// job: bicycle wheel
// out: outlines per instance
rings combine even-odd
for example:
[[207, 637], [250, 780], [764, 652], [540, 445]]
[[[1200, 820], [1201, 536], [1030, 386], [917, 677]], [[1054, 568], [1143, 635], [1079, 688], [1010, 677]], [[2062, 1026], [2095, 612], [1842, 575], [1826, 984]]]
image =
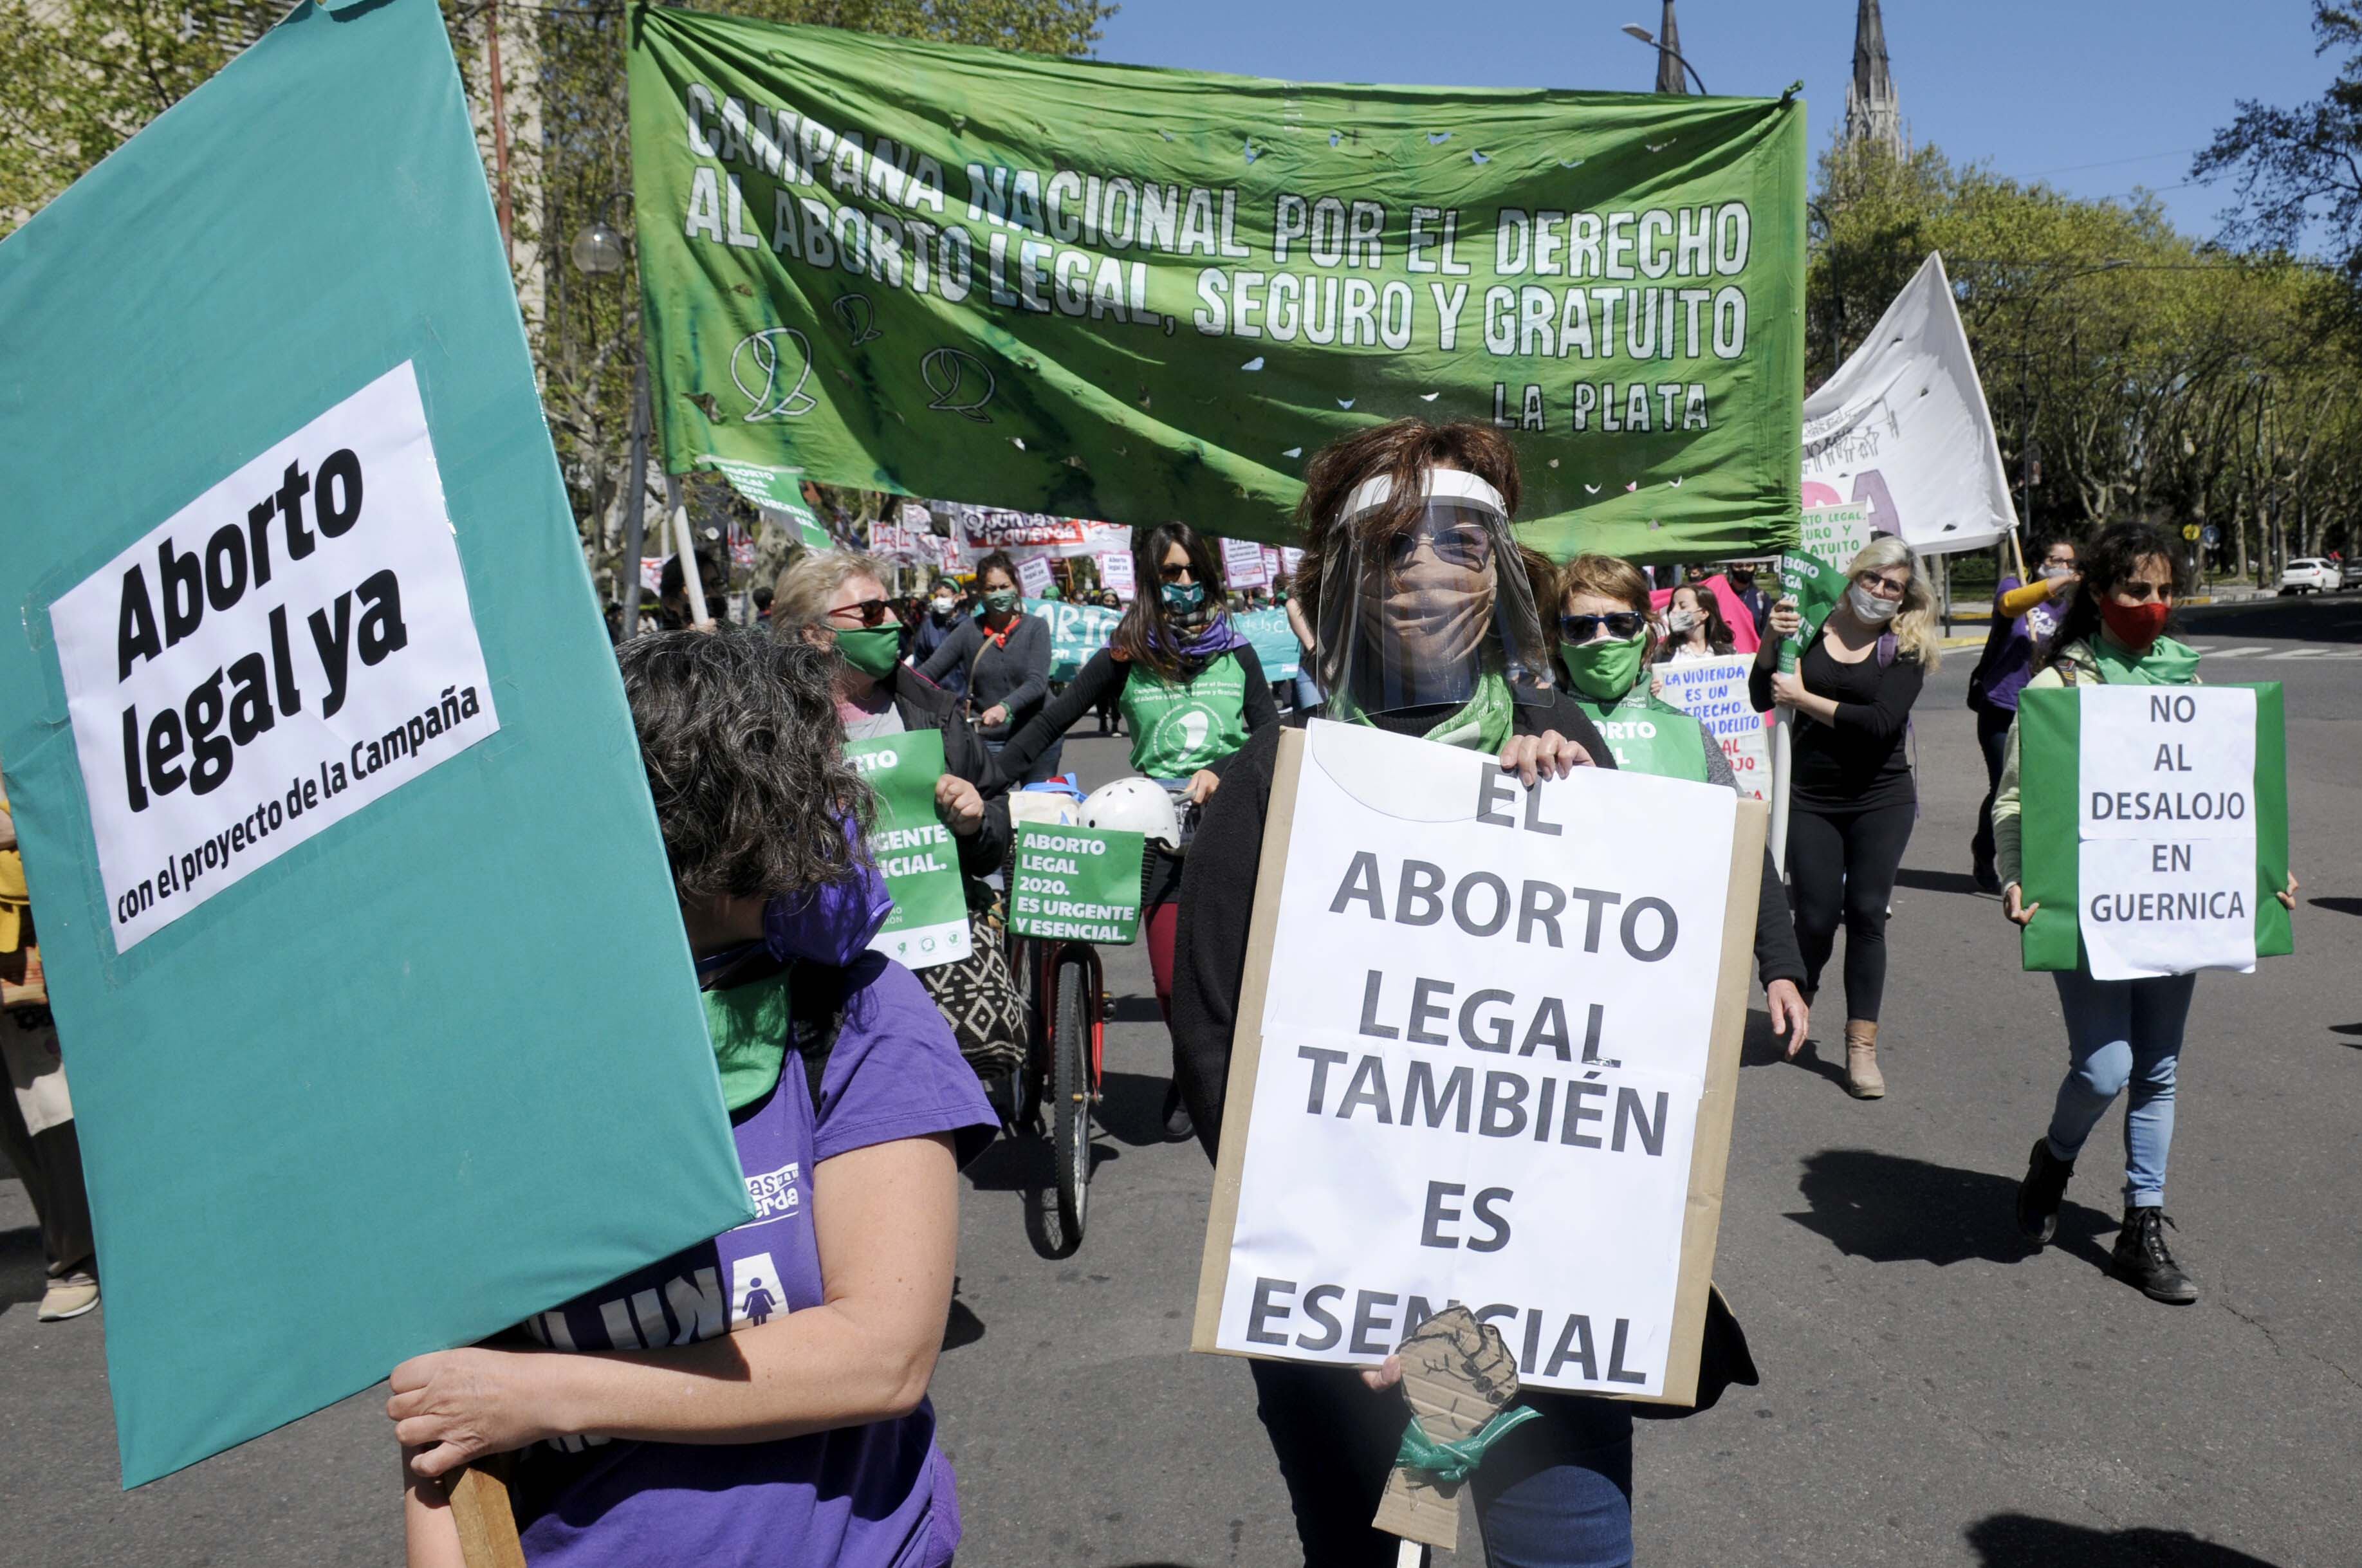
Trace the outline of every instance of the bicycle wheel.
[[1093, 1094], [1090, 1034], [1092, 1004], [1089, 966], [1081, 956], [1062, 959], [1054, 970], [1053, 1047], [1053, 1132], [1056, 1168], [1057, 1208], [1065, 1251], [1070, 1252], [1080, 1243], [1085, 1230], [1090, 1170]]

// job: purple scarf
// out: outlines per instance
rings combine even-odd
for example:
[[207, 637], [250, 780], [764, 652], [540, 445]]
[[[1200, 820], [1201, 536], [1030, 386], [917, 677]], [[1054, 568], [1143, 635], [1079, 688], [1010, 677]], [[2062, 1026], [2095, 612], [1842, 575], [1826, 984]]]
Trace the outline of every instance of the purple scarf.
[[1186, 657], [1195, 660], [1209, 661], [1225, 653], [1252, 646], [1249, 639], [1236, 629], [1227, 611], [1217, 613], [1206, 625], [1185, 638], [1175, 639], [1170, 628], [1160, 621], [1157, 630], [1159, 640], [1170, 643]]

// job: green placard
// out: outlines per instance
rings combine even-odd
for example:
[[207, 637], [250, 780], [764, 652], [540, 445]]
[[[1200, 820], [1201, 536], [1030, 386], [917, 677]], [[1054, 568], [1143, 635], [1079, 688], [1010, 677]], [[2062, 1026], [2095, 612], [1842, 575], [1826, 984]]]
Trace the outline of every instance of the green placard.
[[971, 950], [968, 916], [954, 836], [938, 813], [934, 790], [946, 767], [941, 731], [924, 730], [846, 745], [846, 755], [870, 785], [878, 805], [868, 845], [892, 899], [894, 909], [870, 945], [915, 970], [966, 958]]
[[1010, 900], [1010, 926], [1019, 935], [1086, 941], [1104, 944], [1126, 944], [1135, 940], [1141, 910], [1144, 836], [1137, 832], [1027, 824], [1017, 829], [1015, 856], [1015, 883]]
[[[639, 750], [547, 434], [464, 90], [435, 5], [391, 0], [332, 13], [305, 4], [0, 245], [0, 485], [57, 503], [12, 507], [0, 559], [0, 740], [67, 1060], [105, 1285], [109, 1379], [127, 1485], [150, 1480], [370, 1386], [407, 1356], [480, 1339], [750, 1216]], [[486, 672], [470, 702], [417, 678], [464, 656]], [[96, 413], [135, 414], [139, 434], [88, 462]], [[139, 789], [109, 731], [118, 705], [138, 711]], [[162, 834], [178, 852], [118, 874], [123, 845]], [[127, 601], [130, 566], [160, 594], [152, 632]], [[199, 548], [215, 563], [199, 624], [190, 562]], [[235, 690], [225, 725], [215, 657]], [[104, 616], [74, 607], [95, 580]], [[297, 746], [318, 768], [279, 765]]]
[[1586, 548], [1649, 559], [1716, 558], [1793, 544], [1800, 508], [1805, 125], [1800, 100], [1301, 83], [1120, 66], [663, 9], [635, 10], [629, 71], [640, 262], [662, 447], [669, 472], [714, 457], [762, 463], [833, 482], [1141, 525], [1181, 515], [1272, 544], [1290, 544], [1306, 458], [1330, 440], [1399, 416], [1489, 421], [1508, 431], [1523, 459], [1525, 537], [1559, 558]]
[[[2022, 899], [2042, 906], [2021, 933], [2022, 966], [2030, 971], [2074, 970], [2084, 963], [2080, 930], [2079, 805], [2081, 697], [2090, 684], [2061, 688], [2030, 688], [2021, 690], [2016, 719], [2021, 803]], [[2285, 887], [2290, 866], [2284, 702], [2279, 682], [2246, 683], [2256, 694], [2255, 772], [2257, 885], [2254, 904], [2256, 952], [2259, 958], [2293, 953], [2292, 922], [2275, 894]]]

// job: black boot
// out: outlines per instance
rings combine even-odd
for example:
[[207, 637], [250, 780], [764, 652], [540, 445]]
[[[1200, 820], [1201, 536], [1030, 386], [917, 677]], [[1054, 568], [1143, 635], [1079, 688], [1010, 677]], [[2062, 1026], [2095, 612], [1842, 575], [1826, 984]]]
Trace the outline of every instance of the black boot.
[[2198, 1288], [2176, 1263], [2167, 1246], [2164, 1231], [2169, 1222], [2159, 1207], [2129, 1208], [2111, 1257], [2110, 1272], [2159, 1302], [2180, 1305], [2193, 1303], [2198, 1297]]
[[2049, 1242], [2055, 1236], [2058, 1209], [2074, 1167], [2071, 1162], [2059, 1160], [2050, 1151], [2047, 1137], [2037, 1139], [2030, 1154], [2028, 1171], [2018, 1190], [2015, 1207], [2017, 1227], [2028, 1240], [2041, 1245]]

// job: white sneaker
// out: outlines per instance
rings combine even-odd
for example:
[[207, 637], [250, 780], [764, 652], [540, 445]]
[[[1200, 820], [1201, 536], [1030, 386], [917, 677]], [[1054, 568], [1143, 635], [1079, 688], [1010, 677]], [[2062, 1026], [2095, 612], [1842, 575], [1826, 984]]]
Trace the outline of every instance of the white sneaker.
[[98, 1306], [100, 1294], [98, 1283], [94, 1275], [84, 1270], [72, 1270], [50, 1282], [39, 1308], [37, 1320], [48, 1322], [70, 1320], [88, 1313]]

